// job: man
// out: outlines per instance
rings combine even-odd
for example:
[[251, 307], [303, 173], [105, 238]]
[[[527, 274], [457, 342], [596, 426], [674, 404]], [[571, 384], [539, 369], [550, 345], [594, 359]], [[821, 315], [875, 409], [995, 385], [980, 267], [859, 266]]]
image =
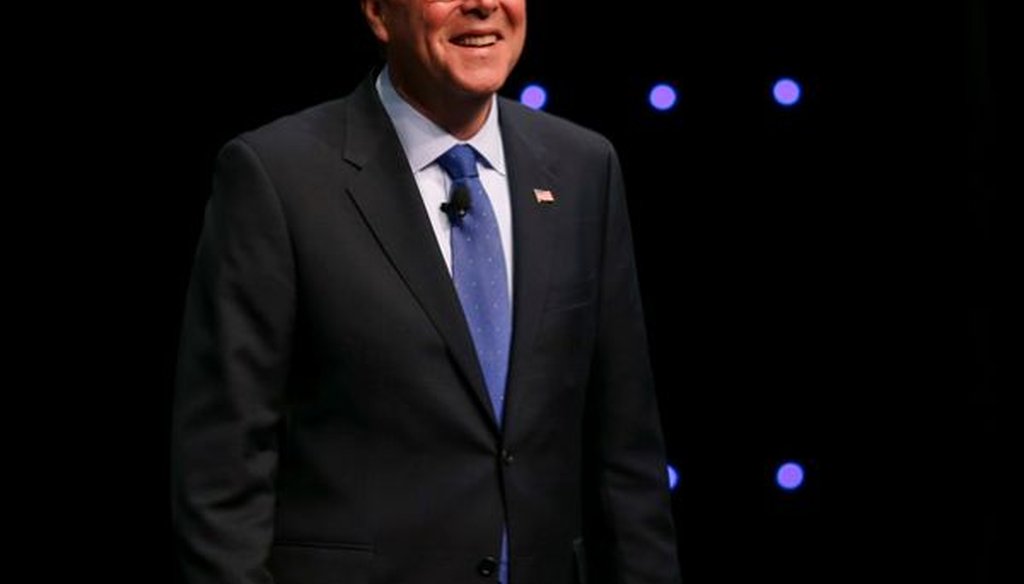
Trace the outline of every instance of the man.
[[173, 428], [174, 517], [184, 578], [191, 583], [463, 583], [675, 582], [679, 579], [663, 452], [619, 166], [611, 145], [594, 133], [495, 96], [521, 53], [525, 36], [525, 0], [360, 0], [370, 28], [384, 46], [387, 64], [345, 99], [328, 102], [238, 137], [222, 149], [190, 287], [183, 330]]

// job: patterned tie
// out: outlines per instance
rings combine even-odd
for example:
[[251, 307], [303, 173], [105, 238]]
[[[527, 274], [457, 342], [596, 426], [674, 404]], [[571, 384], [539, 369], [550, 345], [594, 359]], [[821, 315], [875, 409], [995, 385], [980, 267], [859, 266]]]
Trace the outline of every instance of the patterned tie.
[[461, 216], [453, 218], [451, 235], [453, 278], [471, 334], [498, 424], [501, 426], [511, 333], [511, 317], [504, 255], [497, 221], [488, 197], [478, 176], [476, 153], [468, 144], [458, 144], [439, 157], [438, 162], [452, 180], [452, 192], [467, 188], [469, 196], [468, 212]]
[[[511, 332], [511, 315], [504, 255], [497, 221], [488, 197], [478, 176], [476, 151], [468, 144], [459, 144], [446, 151], [437, 161], [452, 181], [452, 200], [458, 199], [455, 194], [461, 189], [468, 190], [468, 211], [464, 213], [449, 213], [452, 220], [451, 242], [452, 248], [453, 279], [471, 334], [498, 425], [502, 425], [503, 404], [508, 366]], [[497, 582], [508, 583], [507, 529], [503, 529]]]

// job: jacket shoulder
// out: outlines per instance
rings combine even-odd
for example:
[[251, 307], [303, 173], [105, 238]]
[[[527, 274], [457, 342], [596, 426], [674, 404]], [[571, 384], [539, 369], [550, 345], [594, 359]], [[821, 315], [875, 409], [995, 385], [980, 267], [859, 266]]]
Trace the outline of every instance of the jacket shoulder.
[[334, 150], [341, 149], [346, 123], [346, 97], [321, 103], [291, 114], [283, 116], [256, 128], [240, 133], [227, 143], [240, 141], [244, 142], [261, 154], [272, 155], [300, 154], [311, 148], [320, 148], [327, 147]]
[[508, 127], [513, 128], [529, 143], [542, 144], [553, 152], [574, 152], [599, 156], [607, 156], [614, 151], [614, 147], [606, 137], [599, 133], [569, 120], [547, 112], [532, 109], [512, 99], [500, 98], [500, 114], [508, 123]]

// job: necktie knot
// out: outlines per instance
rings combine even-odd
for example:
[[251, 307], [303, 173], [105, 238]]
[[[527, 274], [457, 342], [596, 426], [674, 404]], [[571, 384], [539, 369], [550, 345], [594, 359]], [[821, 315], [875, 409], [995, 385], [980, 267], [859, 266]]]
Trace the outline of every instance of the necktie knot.
[[469, 144], [457, 144], [449, 149], [437, 159], [438, 163], [453, 181], [470, 178], [478, 176], [477, 167], [477, 158], [475, 150]]

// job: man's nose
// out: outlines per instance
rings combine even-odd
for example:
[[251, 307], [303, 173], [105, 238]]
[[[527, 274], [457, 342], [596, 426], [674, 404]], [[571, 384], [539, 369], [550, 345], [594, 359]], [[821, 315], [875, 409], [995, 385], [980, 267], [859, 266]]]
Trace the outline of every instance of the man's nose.
[[468, 13], [473, 12], [485, 17], [497, 10], [500, 0], [463, 0], [463, 11]]

